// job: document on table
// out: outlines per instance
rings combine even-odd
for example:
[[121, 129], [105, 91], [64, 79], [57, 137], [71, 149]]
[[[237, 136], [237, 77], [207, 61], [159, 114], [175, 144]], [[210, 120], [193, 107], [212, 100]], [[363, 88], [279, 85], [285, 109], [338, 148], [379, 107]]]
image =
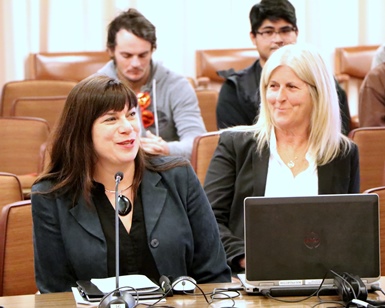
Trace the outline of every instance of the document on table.
[[[123, 288], [133, 294], [135, 293], [152, 292], [159, 290], [160, 287], [149, 279], [146, 275], [124, 275], [119, 277], [119, 287]], [[108, 278], [103, 278], [91, 279], [91, 282], [97, 286], [103, 293], [108, 293], [116, 288], [116, 277], [110, 277]], [[129, 289], [131, 286], [132, 290]]]

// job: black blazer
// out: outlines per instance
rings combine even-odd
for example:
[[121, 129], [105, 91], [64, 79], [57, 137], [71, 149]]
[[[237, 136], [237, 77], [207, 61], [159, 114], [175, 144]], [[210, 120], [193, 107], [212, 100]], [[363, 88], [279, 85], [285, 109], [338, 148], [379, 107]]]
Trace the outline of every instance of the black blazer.
[[[230, 270], [226, 263], [225, 253], [220, 239], [217, 225], [209, 203], [196, 175], [191, 166], [187, 165], [160, 172], [145, 170], [142, 182], [140, 186], [147, 234], [147, 243], [161, 275], [176, 277], [187, 275], [192, 277], [200, 283], [217, 282], [230, 282]], [[71, 287], [76, 286], [76, 280], [88, 280], [92, 278], [107, 278], [107, 244], [95, 205], [87, 206], [82, 196], [73, 207], [71, 194], [55, 198], [39, 194], [32, 194], [32, 210], [34, 229], [35, 272], [37, 285], [41, 293], [72, 291]], [[52, 185], [48, 180], [34, 185], [32, 189], [33, 192], [49, 190]], [[169, 158], [158, 158], [162, 161]]]
[[[236, 273], [241, 270], [237, 265], [238, 259], [244, 256], [244, 216], [243, 206], [244, 198], [250, 196], [264, 196], [266, 183], [270, 152], [267, 148], [262, 155], [256, 153], [256, 142], [251, 131], [247, 132], [223, 131], [220, 137], [219, 143], [209, 167], [205, 181], [204, 188], [212, 207], [218, 223], [221, 237], [227, 256], [228, 263]], [[328, 164], [318, 167], [318, 194], [335, 194], [358, 193], [360, 189], [359, 184], [359, 159], [357, 146], [353, 143], [351, 151], [343, 156], [338, 157]]]

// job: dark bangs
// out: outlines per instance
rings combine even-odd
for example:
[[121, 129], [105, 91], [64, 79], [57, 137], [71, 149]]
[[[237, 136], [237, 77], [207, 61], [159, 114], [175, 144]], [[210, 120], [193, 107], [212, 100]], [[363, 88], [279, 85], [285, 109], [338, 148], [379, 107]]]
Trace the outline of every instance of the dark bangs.
[[252, 7], [250, 11], [249, 16], [251, 27], [251, 32], [255, 35], [258, 30], [261, 26], [263, 22], [267, 19], [273, 22], [282, 19], [289, 23], [297, 29], [297, 22], [295, 10], [294, 6], [287, 0], [263, 0]]
[[119, 111], [123, 110], [127, 104], [129, 109], [137, 106], [137, 99], [135, 93], [127, 86], [120, 81], [103, 75], [92, 76], [85, 79], [75, 86], [68, 96], [66, 105], [63, 112], [63, 116], [61, 120], [61, 125], [64, 133], [68, 135], [74, 134], [72, 141], [79, 145], [92, 146], [92, 141], [91, 134], [94, 121], [101, 116], [110, 110]]
[[137, 106], [137, 98], [134, 92], [120, 81], [113, 79], [109, 79], [104, 88], [104, 92], [99, 96], [95, 97], [96, 111], [97, 109], [98, 113], [95, 118], [95, 119], [99, 117], [105, 113], [111, 110], [117, 111], [121, 111], [127, 106], [129, 110]]

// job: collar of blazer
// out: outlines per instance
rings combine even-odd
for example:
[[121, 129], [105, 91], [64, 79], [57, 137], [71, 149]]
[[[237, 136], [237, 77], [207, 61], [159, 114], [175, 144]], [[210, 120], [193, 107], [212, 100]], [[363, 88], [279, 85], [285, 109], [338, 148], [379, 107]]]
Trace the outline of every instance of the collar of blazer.
[[[158, 173], [147, 170], [145, 170], [140, 188], [141, 197], [143, 206], [144, 213], [146, 218], [146, 230], [150, 235], [158, 220], [166, 201], [167, 194], [167, 190], [162, 183], [161, 180], [163, 176], [162, 173]], [[85, 230], [99, 239], [104, 240], [104, 235], [94, 203], [90, 206], [87, 205], [83, 196], [81, 196], [78, 201], [78, 202], [74, 207], [70, 209], [70, 213]]]

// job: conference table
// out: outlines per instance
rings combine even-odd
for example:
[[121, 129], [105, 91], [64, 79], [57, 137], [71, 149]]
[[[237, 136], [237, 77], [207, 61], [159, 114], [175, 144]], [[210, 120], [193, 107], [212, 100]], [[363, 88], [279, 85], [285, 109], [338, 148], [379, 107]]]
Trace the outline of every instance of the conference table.
[[[234, 302], [229, 299], [215, 299], [209, 306], [199, 289], [196, 289], [194, 294], [184, 295], [175, 295], [171, 297], [167, 297], [165, 302], [162, 302], [154, 306], [185, 307], [210, 307], [221, 308], [234, 307], [238, 308], [247, 307], [300, 307], [298, 308], [313, 307], [320, 302], [317, 297], [312, 297], [303, 301], [299, 301], [304, 297], [280, 297], [279, 299], [293, 302], [282, 302], [275, 299], [271, 299], [258, 295], [248, 295], [242, 291], [238, 297], [233, 298]], [[39, 308], [58, 307], [62, 308], [89, 307], [97, 307], [92, 305], [77, 304], [71, 291], [64, 293], [38, 294], [0, 297], [0, 305], [4, 308]], [[211, 292], [215, 289], [224, 288], [237, 288], [240, 284], [224, 283], [219, 284], [202, 284], [198, 286], [206, 293]], [[385, 300], [385, 296], [378, 292], [373, 293], [369, 293], [369, 298], [373, 300]], [[322, 301], [339, 301], [338, 296], [321, 296]], [[326, 302], [315, 307], [322, 307], [342, 307], [336, 303]], [[385, 277], [381, 277], [381, 286], [385, 289]], [[227, 295], [235, 295], [235, 292], [231, 291]], [[139, 305], [136, 307], [146, 307], [146, 305]], [[211, 299], [208, 295], [207, 298], [210, 302]]]

